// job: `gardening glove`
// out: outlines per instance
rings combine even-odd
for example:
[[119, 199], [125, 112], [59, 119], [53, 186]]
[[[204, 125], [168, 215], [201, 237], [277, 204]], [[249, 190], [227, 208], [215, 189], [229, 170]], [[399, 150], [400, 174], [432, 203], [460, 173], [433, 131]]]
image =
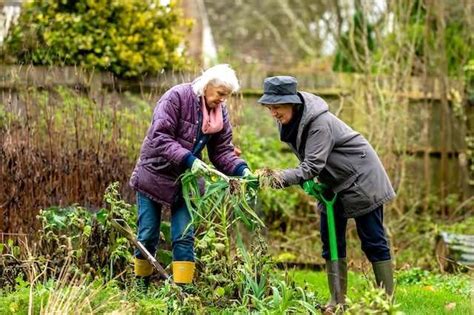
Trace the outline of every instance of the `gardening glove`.
[[332, 198], [334, 197], [334, 193], [330, 190], [326, 184], [322, 183], [316, 178], [314, 179], [308, 180], [303, 183], [303, 190], [309, 195], [319, 200], [322, 195], [327, 200], [333, 199]]
[[254, 176], [253, 175], [249, 168], [244, 168], [242, 175], [242, 177], [246, 178], [246, 177], [250, 176]]
[[249, 168], [245, 168], [243, 171], [243, 173], [242, 178], [246, 179], [248, 181], [247, 183], [248, 187], [253, 188], [251, 189], [257, 190], [259, 187], [259, 178], [252, 173]]
[[306, 180], [303, 184], [303, 190], [309, 195], [313, 197], [318, 198], [315, 188], [316, 184], [313, 179], [310, 180]]
[[200, 159], [195, 159], [191, 167], [191, 173], [195, 175], [200, 174], [204, 174], [209, 173], [209, 171], [210, 167]]

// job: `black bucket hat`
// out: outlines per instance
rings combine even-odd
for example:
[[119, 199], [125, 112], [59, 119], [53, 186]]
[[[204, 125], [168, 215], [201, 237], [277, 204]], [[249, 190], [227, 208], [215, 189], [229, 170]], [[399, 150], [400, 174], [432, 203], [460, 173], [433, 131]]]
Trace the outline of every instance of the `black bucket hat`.
[[294, 77], [288, 76], [275, 76], [273, 77], [269, 77], [264, 80], [264, 93], [262, 97], [258, 100], [259, 103], [264, 104], [272, 105], [273, 104], [303, 104], [300, 98], [297, 94], [297, 81]]

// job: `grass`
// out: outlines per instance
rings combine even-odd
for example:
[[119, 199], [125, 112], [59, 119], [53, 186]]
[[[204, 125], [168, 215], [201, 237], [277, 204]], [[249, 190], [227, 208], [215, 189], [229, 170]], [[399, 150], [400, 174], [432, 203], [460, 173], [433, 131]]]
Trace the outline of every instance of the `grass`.
[[[116, 314], [151, 314], [175, 308], [178, 302], [166, 298], [171, 296], [166, 288], [160, 285], [152, 290], [149, 296], [137, 296], [132, 287], [127, 290], [119, 289], [113, 281], [108, 284], [91, 285], [78, 287], [60, 282], [49, 281], [45, 284], [39, 284], [35, 289], [33, 308], [34, 314], [47, 314], [48, 305], [55, 301], [62, 305], [70, 305], [71, 298], [65, 300], [66, 296], [58, 296], [62, 291], [55, 290], [60, 286], [66, 285], [63, 289], [75, 291], [81, 299], [76, 299], [78, 307], [84, 301], [90, 301], [92, 309], [98, 310], [90, 313], [105, 314], [111, 313]], [[397, 277], [396, 302], [399, 306], [398, 311], [390, 314], [424, 314], [434, 315], [439, 314], [473, 314], [472, 298], [469, 294], [472, 287], [472, 279], [465, 275], [430, 275], [420, 281], [413, 276], [413, 270], [397, 272]], [[254, 311], [258, 313], [265, 308], [269, 314], [283, 314], [292, 309], [301, 311], [299, 303], [304, 303], [302, 296], [294, 296], [296, 291], [288, 287], [281, 281], [275, 281], [272, 286], [273, 294], [263, 299], [255, 299], [255, 303], [264, 303], [261, 310], [257, 307]], [[16, 291], [4, 295], [0, 289], [0, 314], [28, 314], [29, 288], [27, 282], [20, 280]], [[305, 270], [294, 270], [289, 273], [291, 279], [295, 280], [296, 284], [305, 287], [306, 294], [313, 292], [324, 300], [328, 298], [328, 291], [325, 273]], [[370, 279], [362, 273], [349, 272], [349, 298], [353, 301], [359, 301], [370, 289]], [[246, 313], [250, 311], [247, 305], [222, 305], [212, 304], [201, 304], [197, 310], [205, 313], [216, 314]], [[188, 297], [188, 302], [182, 302], [186, 305], [190, 303], [190, 298], [199, 299], [196, 295]], [[353, 312], [351, 314], [370, 314], [370, 313]], [[371, 314], [385, 314], [382, 312], [372, 312]], [[407, 273], [410, 278], [407, 282]], [[64, 312], [70, 314], [74, 312]]]
[[[438, 275], [434, 277], [436, 281], [416, 281], [410, 282], [404, 281], [396, 286], [396, 291], [395, 302], [400, 305], [400, 310], [408, 315], [428, 314], [432, 315], [441, 314], [457, 314], [462, 315], [474, 313], [474, 297], [472, 294], [472, 290], [474, 283], [473, 279], [465, 275]], [[297, 284], [303, 286], [307, 286], [309, 290], [317, 291], [326, 300], [329, 296], [326, 274], [325, 272], [319, 272], [303, 270], [294, 270], [291, 275]], [[348, 297], [353, 300], [357, 300], [361, 298], [366, 290], [370, 287], [370, 281], [365, 274], [359, 273], [349, 272]], [[396, 278], [402, 280], [406, 272], [401, 272], [397, 274]]]

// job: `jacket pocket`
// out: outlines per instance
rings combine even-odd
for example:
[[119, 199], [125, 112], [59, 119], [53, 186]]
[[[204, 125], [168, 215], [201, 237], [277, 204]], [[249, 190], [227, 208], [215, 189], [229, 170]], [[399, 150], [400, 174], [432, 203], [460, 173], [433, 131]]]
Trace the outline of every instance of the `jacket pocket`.
[[347, 213], [355, 212], [353, 211], [357, 210], [363, 210], [368, 208], [372, 205], [369, 197], [366, 193], [358, 183], [356, 179], [348, 188], [343, 190], [339, 193], [339, 197], [344, 208]]
[[159, 172], [161, 173], [167, 168], [171, 165], [171, 163], [163, 157], [158, 157], [154, 158], [150, 158], [143, 161], [142, 160], [141, 166], [142, 164], [145, 168], [154, 173]]

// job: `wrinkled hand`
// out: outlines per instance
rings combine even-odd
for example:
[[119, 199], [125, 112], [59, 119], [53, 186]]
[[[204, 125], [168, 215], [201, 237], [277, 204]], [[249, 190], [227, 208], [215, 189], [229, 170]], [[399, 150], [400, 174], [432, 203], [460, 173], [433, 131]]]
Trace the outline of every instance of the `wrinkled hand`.
[[247, 182], [248, 187], [249, 187], [255, 190], [258, 190], [260, 185], [259, 181], [259, 177], [255, 175], [251, 172], [249, 168], [245, 168], [243, 172], [242, 178], [248, 181]]
[[200, 159], [195, 159], [191, 167], [191, 173], [195, 175], [200, 174], [205, 174], [209, 173], [210, 167]]

